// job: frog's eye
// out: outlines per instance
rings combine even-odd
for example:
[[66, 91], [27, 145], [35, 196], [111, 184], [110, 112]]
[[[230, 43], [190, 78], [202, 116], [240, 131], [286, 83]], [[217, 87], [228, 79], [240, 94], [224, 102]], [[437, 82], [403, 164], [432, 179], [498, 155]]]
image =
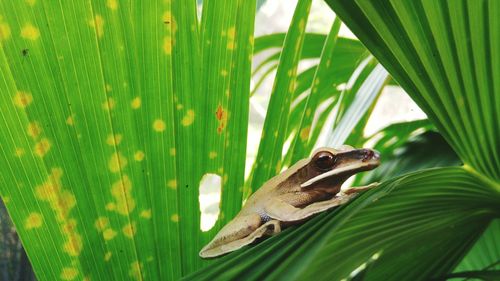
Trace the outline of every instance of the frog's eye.
[[323, 171], [327, 171], [331, 169], [332, 169], [336, 162], [336, 157], [331, 153], [327, 151], [321, 151], [315, 155], [314, 160], [313, 160], [315, 165], [319, 170]]

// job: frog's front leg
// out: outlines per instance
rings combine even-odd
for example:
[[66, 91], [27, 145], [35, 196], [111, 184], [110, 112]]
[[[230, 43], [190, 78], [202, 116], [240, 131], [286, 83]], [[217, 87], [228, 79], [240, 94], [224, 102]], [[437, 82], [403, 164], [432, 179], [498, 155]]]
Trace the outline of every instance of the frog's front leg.
[[328, 200], [312, 203], [303, 208], [298, 208], [284, 201], [280, 198], [273, 199], [269, 203], [265, 208], [266, 213], [272, 218], [284, 222], [299, 221], [309, 217], [313, 215], [343, 204], [347, 202], [357, 195], [355, 194], [346, 194], [338, 197], [334, 197]]
[[347, 189], [348, 190], [343, 191], [343, 194], [350, 194], [357, 193], [371, 189], [378, 186], [380, 184], [377, 182], [375, 182], [365, 186], [352, 187]]
[[280, 232], [281, 229], [279, 221], [273, 220], [267, 222], [261, 225], [261, 218], [259, 215], [255, 214], [236, 219], [225, 226], [212, 241], [200, 251], [199, 255], [204, 258], [214, 257], [228, 253], [237, 250], [261, 237], [265, 235], [272, 235]]

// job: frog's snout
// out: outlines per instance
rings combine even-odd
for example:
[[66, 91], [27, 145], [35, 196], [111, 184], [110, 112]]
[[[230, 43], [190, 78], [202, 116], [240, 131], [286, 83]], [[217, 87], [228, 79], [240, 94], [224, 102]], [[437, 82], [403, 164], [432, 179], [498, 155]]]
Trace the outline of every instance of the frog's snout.
[[361, 149], [362, 161], [364, 162], [372, 160], [378, 163], [380, 159], [380, 154], [378, 151], [369, 149]]

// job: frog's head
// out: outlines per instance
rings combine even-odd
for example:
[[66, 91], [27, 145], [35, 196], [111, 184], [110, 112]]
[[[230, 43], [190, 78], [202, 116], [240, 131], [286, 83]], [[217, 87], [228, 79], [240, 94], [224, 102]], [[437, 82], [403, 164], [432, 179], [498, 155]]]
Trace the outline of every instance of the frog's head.
[[316, 190], [324, 190], [330, 193], [335, 193], [339, 192], [341, 185], [351, 176], [359, 172], [371, 170], [377, 167], [380, 163], [380, 157], [379, 153], [373, 150], [364, 148], [362, 149], [356, 149], [350, 146], [344, 145], [337, 149], [327, 148], [320, 148], [316, 150], [308, 160], [308, 161], [300, 170], [298, 174], [300, 178], [300, 185], [301, 189]]

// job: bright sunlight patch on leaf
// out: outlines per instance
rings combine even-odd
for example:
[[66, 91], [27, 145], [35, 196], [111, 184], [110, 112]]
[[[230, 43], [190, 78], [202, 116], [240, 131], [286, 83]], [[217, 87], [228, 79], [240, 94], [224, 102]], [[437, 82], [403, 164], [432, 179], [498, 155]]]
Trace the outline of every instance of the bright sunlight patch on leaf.
[[200, 229], [205, 232], [211, 229], [215, 224], [219, 215], [220, 211], [220, 207], [219, 207], [221, 196], [221, 183], [222, 181], [220, 176], [215, 174], [208, 173], [203, 176], [200, 182], [199, 195], [199, 199], [201, 215]]

